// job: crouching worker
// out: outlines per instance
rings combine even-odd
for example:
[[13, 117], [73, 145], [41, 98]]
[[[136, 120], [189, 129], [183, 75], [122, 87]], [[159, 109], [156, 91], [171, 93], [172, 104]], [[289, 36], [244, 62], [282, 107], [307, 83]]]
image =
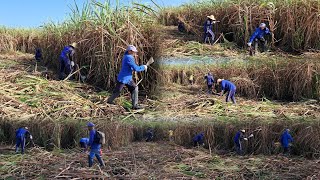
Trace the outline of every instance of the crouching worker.
[[132, 104], [132, 109], [142, 109], [138, 104], [138, 87], [133, 80], [132, 75], [133, 71], [139, 72], [148, 70], [147, 69], [147, 65], [138, 66], [135, 62], [135, 58], [134, 57], [138, 51], [137, 50], [135, 46], [131, 45], [129, 45], [126, 50], [126, 51], [122, 60], [122, 64], [120, 72], [118, 76], [117, 81], [118, 81], [111, 97], [106, 101], [110, 104], [114, 104], [114, 100], [120, 95], [122, 90], [124, 86], [127, 86], [131, 94]]
[[204, 133], [202, 132], [197, 134], [193, 137], [193, 143], [194, 147], [199, 146], [204, 146]]
[[96, 157], [101, 167], [104, 167], [105, 165], [103, 159], [102, 161], [101, 152], [101, 144], [103, 144], [104, 139], [104, 135], [100, 132], [94, 129], [95, 125], [92, 123], [90, 122], [86, 125], [88, 126], [89, 134], [89, 141], [88, 145], [90, 148], [90, 152], [88, 157], [89, 167], [92, 167], [93, 163], [94, 156], [95, 157]]
[[248, 43], [248, 45], [251, 49], [251, 47], [254, 42], [254, 51], [255, 53], [258, 49], [259, 44], [261, 44], [262, 48], [262, 52], [266, 51], [267, 42], [265, 38], [265, 36], [271, 34], [269, 29], [267, 28], [265, 23], [261, 23], [258, 28], [256, 28], [255, 32], [253, 34], [250, 39]]
[[22, 127], [17, 130], [16, 131], [16, 143], [15, 152], [17, 153], [19, 152], [19, 148], [21, 148], [21, 153], [24, 154], [26, 140], [28, 137], [31, 141], [32, 140], [32, 136], [28, 130], [28, 128], [26, 127]]
[[86, 153], [88, 149], [89, 139], [90, 138], [81, 138], [80, 141], [80, 146], [82, 149], [84, 153]]
[[233, 104], [236, 104], [235, 96], [236, 90], [236, 86], [231, 82], [227, 80], [222, 79], [218, 79], [217, 82], [218, 83], [220, 84], [221, 88], [220, 96], [221, 96], [225, 93], [228, 92], [226, 98], [226, 102], [229, 102], [230, 98], [232, 100]]
[[238, 155], [243, 155], [243, 151], [242, 142], [243, 140], [247, 141], [248, 139], [244, 136], [245, 132], [245, 130], [239, 130], [236, 134], [234, 138], [235, 148], [236, 146], [236, 151]]
[[293, 139], [291, 135], [290, 134], [290, 130], [288, 129], [286, 129], [281, 136], [281, 144], [284, 150], [284, 155], [289, 155], [290, 153], [290, 143], [294, 142], [293, 141]]
[[72, 44], [65, 47], [64, 48], [61, 53], [59, 61], [60, 61], [59, 79], [62, 80], [69, 76], [71, 74], [72, 74], [75, 64], [74, 62], [75, 50], [77, 46], [77, 43], [72, 43]]

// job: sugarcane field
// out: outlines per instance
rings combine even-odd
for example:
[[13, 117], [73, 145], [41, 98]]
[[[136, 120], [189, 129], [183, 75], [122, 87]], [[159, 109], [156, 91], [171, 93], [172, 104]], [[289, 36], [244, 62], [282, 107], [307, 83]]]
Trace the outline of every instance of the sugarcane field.
[[[0, 6], [0, 180], [39, 179], [140, 179], [144, 180], [181, 179], [231, 179], [320, 180], [320, 0], [195, 0], [172, 0], [110, 1], [98, 0], [52, 1], [45, 5], [34, 0], [29, 1], [44, 9], [29, 13], [32, 22], [31, 14], [48, 19], [38, 25], [26, 25], [20, 13], [26, 14], [27, 5], [14, 0]], [[13, 7], [15, 15], [7, 15], [8, 21], [16, 21], [17, 25], [7, 24], [1, 17]], [[61, 19], [55, 22], [58, 13]]]

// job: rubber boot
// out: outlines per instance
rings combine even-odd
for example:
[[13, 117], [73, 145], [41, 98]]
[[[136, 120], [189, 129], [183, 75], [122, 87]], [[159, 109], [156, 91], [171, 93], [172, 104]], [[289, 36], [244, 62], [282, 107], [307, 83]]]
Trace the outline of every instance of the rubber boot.
[[88, 159], [89, 167], [92, 167], [93, 163], [93, 158], [92, 160], [88, 154]]
[[110, 104], [115, 104], [113, 101], [122, 93], [120, 92], [115, 92], [108, 98], [107, 103]]
[[96, 158], [98, 159], [98, 163], [99, 162], [101, 167], [105, 167], [105, 164], [101, 157], [101, 156], [96, 154]]
[[142, 109], [142, 108], [138, 106], [138, 87], [135, 87], [134, 91], [131, 93], [132, 104], [132, 108], [136, 110], [138, 109]]

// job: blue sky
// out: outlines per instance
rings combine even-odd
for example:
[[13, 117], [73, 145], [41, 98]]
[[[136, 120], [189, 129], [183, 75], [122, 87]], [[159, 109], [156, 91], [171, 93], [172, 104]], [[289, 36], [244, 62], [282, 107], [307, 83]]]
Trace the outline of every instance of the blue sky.
[[[0, 7], [0, 26], [2, 25], [10, 27], [37, 27], [48, 21], [61, 22], [65, 19], [70, 11], [69, 6], [74, 4], [74, 0], [2, 0]], [[176, 6], [183, 3], [188, 2], [188, 0], [155, 0], [158, 4], [162, 5], [171, 6]], [[76, 0], [77, 4], [82, 5], [87, 0]], [[151, 3], [151, 0], [138, 0], [138, 2], [147, 3]], [[124, 4], [132, 0], [118, 0]], [[110, 1], [116, 1], [112, 0]]]

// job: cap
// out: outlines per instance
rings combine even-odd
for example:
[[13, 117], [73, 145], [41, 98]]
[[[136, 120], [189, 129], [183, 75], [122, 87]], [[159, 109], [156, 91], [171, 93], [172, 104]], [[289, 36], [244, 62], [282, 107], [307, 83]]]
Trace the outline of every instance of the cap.
[[245, 133], [246, 131], [243, 129], [239, 131], [241, 131], [241, 132]]
[[217, 82], [218, 83], [222, 82], [224, 80], [222, 79], [218, 79]]
[[129, 51], [138, 52], [135, 46], [131, 45], [129, 45], [126, 50], [127, 51]]
[[94, 127], [96, 125], [94, 123], [90, 122], [86, 125], [89, 127]]
[[266, 24], [264, 23], [262, 23], [258, 26], [264, 28], [266, 27]]

